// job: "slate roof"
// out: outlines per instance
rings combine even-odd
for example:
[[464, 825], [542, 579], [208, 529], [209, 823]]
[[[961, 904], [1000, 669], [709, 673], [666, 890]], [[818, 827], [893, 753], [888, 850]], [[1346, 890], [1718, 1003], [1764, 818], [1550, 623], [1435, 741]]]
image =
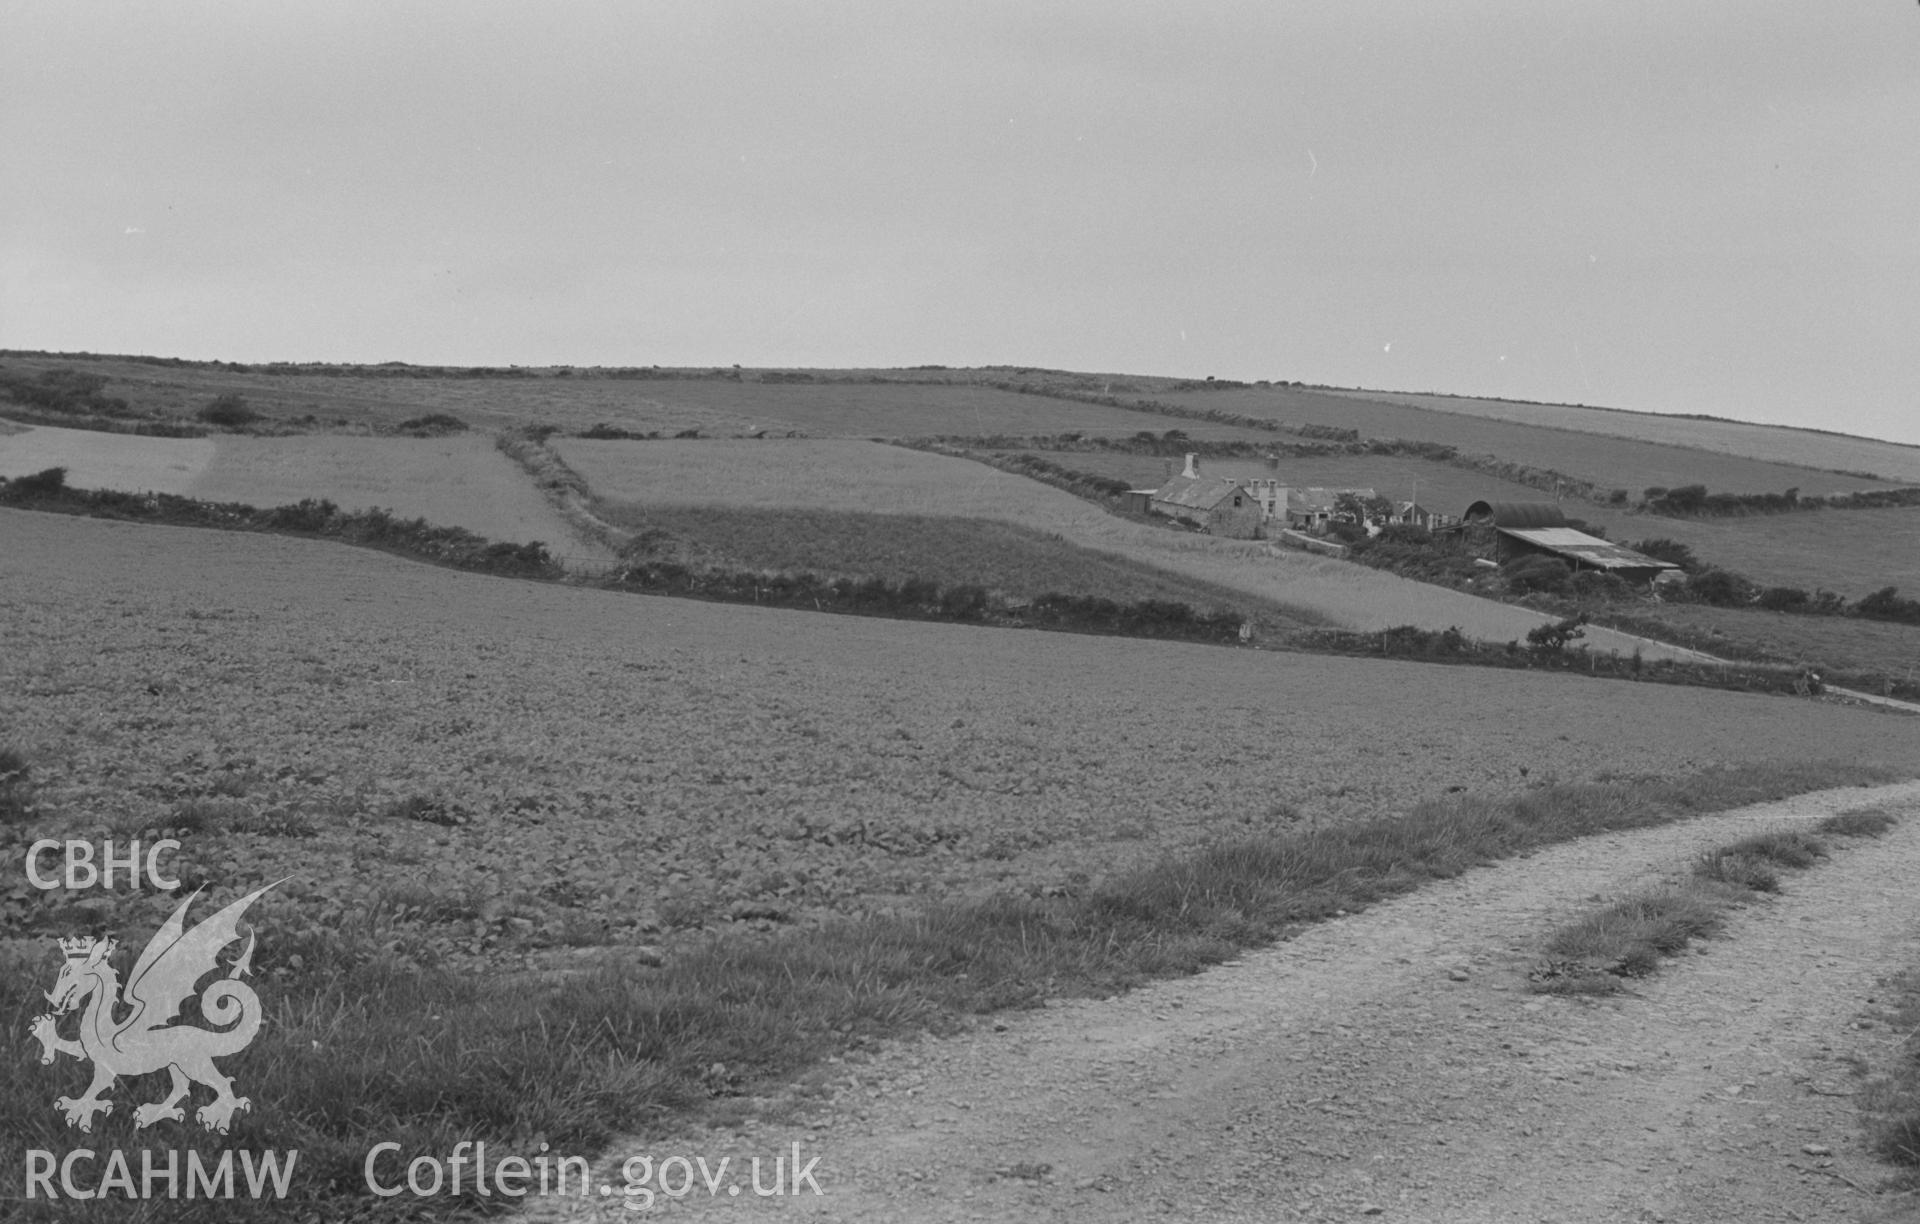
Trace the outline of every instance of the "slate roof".
[[1177, 476], [1154, 493], [1154, 501], [1200, 511], [1211, 510], [1236, 492], [1246, 492], [1240, 482], [1225, 477], [1207, 476], [1193, 478]]

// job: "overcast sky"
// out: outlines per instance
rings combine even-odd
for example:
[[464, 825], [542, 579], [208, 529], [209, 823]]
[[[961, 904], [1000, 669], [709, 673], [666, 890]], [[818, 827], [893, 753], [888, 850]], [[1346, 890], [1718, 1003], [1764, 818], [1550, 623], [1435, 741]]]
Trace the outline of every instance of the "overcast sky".
[[1904, 0], [1264, 2], [776, 3], [0, 3], [0, 346], [230, 359], [491, 364], [1026, 365], [1500, 395], [1804, 424], [1920, 443], [1920, 5]]

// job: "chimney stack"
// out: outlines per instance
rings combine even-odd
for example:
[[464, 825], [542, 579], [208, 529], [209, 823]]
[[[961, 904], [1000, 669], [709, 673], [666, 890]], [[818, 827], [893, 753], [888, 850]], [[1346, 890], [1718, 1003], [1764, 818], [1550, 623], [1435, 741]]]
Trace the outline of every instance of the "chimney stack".
[[1196, 466], [1197, 453], [1186, 453], [1185, 458], [1185, 467], [1181, 475], [1186, 478], [1197, 478], [1199, 474]]

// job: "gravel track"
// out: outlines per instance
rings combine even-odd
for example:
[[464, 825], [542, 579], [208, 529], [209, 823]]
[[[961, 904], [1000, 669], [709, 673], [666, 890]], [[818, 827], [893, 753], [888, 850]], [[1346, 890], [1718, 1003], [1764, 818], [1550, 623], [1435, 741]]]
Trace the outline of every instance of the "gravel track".
[[[945, 1040], [896, 1044], [839, 1068], [834, 1093], [791, 1120], [617, 1142], [595, 1179], [620, 1184], [619, 1161], [630, 1154], [766, 1157], [797, 1142], [820, 1162], [821, 1197], [709, 1197], [702, 1184], [666, 1214], [711, 1210], [812, 1220], [1410, 1220], [1428, 1222], [1839, 1221], [1886, 1208], [1869, 1190], [1887, 1171], [1863, 1151], [1846, 1058], [1885, 1052], [1886, 1030], [1854, 1027], [1880, 979], [1913, 963], [1920, 916], [1920, 784], [1830, 791], [1649, 830], [1598, 836], [1484, 869], [1324, 925], [1196, 978], [1160, 983], [1111, 1000], [1066, 1002]], [[1550, 930], [1590, 906], [1684, 869], [1693, 854], [1740, 836], [1870, 804], [1904, 817], [1886, 838], [1843, 845], [1828, 863], [1787, 880], [1785, 895], [1737, 911], [1727, 932], [1621, 996], [1595, 1001], [1531, 996], [1524, 976]], [[551, 1219], [618, 1210], [618, 1199], [540, 1201], [535, 1215]]]

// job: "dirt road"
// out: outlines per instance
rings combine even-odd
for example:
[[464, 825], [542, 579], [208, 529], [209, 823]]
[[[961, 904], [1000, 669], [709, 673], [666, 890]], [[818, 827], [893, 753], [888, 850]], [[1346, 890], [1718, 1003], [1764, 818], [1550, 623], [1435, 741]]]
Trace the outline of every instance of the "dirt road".
[[[1852, 1096], [1859, 1082], [1846, 1061], [1897, 1039], [1880, 1027], [1855, 1027], [1881, 979], [1920, 958], [1920, 784], [1827, 792], [1658, 829], [1597, 837], [1482, 870], [1322, 926], [1197, 978], [1169, 981], [1108, 1001], [1074, 1001], [985, 1024], [957, 1039], [901, 1044], [840, 1067], [834, 1093], [790, 1121], [623, 1141], [594, 1172], [614, 1196], [540, 1203], [535, 1215], [618, 1213], [621, 1160], [639, 1154], [735, 1160], [717, 1195], [695, 1177], [691, 1194], [653, 1209], [669, 1216], [707, 1211], [808, 1220], [1336, 1220], [1613, 1222], [1840, 1221], [1889, 1208], [1869, 1190], [1887, 1172], [1865, 1152]], [[1897, 813], [1903, 822], [1883, 839], [1846, 844], [1829, 862], [1787, 880], [1787, 893], [1737, 912], [1729, 931], [1623, 996], [1587, 1002], [1530, 995], [1525, 974], [1547, 932], [1579, 910], [1683, 869], [1695, 852], [1762, 828], [1792, 826], [1862, 805]], [[798, 1142], [823, 1193], [761, 1198], [745, 1188], [747, 1159], [790, 1153]]]

